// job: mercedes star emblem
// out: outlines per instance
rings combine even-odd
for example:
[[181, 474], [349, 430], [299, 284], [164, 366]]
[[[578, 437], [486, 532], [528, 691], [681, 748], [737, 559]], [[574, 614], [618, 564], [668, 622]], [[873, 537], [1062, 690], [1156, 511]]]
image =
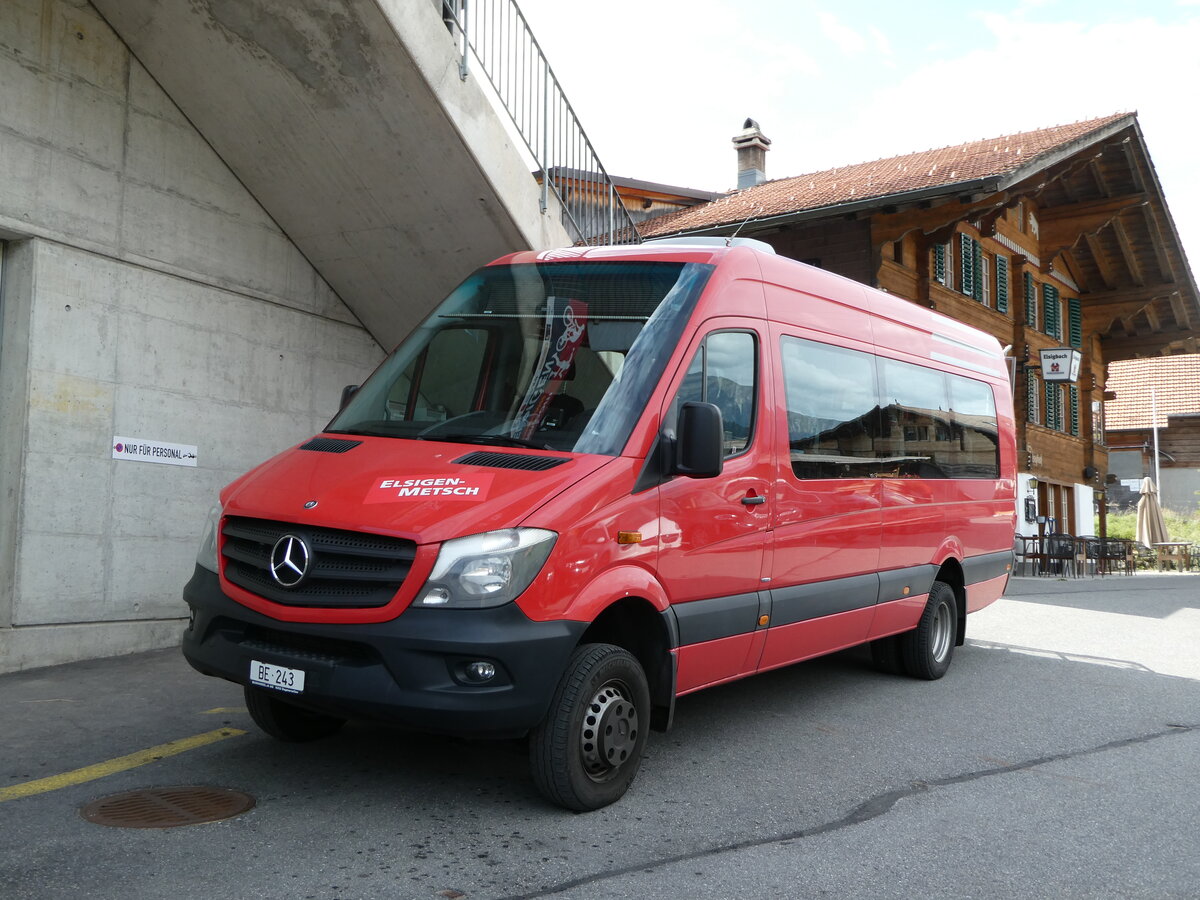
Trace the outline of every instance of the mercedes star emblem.
[[276, 583], [285, 588], [293, 588], [299, 585], [308, 573], [311, 560], [310, 548], [302, 538], [292, 534], [285, 534], [275, 544], [270, 555], [270, 572]]

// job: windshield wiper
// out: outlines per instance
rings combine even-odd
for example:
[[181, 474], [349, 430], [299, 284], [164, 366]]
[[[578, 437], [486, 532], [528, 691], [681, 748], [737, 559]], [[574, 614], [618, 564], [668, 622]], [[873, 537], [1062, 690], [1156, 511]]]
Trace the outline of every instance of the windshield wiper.
[[421, 439], [464, 443], [485, 444], [516, 447], [523, 447], [544, 450], [554, 450], [555, 448], [545, 443], [506, 435], [487, 434], [452, 433], [450, 434], [421, 435]]

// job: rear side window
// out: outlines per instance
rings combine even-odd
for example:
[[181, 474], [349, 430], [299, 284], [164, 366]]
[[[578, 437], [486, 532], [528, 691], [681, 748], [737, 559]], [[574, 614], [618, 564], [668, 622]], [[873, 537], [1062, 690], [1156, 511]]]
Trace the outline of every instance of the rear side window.
[[789, 439], [793, 473], [800, 479], [884, 477], [895, 478], [999, 478], [998, 429], [992, 388], [984, 382], [922, 366], [786, 336], [781, 345], [788, 414]]

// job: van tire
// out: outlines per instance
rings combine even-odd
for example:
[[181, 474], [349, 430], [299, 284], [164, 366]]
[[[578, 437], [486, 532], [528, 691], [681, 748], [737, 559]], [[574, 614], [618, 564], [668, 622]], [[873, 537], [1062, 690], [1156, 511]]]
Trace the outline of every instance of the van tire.
[[646, 676], [639, 661], [625, 649], [611, 644], [585, 644], [576, 649], [568, 662], [545, 718], [530, 737], [530, 758], [533, 780], [542, 794], [553, 803], [574, 811], [595, 810], [611, 804], [623, 796], [639, 769], [650, 726], [650, 697]]
[[916, 629], [900, 635], [898, 639], [904, 670], [912, 677], [925, 680], [935, 680], [941, 678], [949, 668], [957, 636], [958, 613], [957, 600], [953, 589], [947, 584], [935, 581], [930, 591], [926, 606]]
[[327, 737], [339, 731], [345, 723], [344, 719], [308, 711], [279, 698], [275, 693], [266, 689], [245, 685], [244, 692], [247, 708], [255, 724], [269, 736], [285, 742], [305, 742]]

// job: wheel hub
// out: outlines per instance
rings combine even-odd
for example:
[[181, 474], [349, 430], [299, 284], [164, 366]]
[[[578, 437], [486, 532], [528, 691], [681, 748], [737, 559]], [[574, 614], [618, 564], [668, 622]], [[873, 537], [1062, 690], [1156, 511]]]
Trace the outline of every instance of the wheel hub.
[[589, 703], [581, 728], [581, 746], [584, 766], [589, 775], [594, 778], [604, 776], [618, 768], [631, 757], [636, 745], [639, 723], [635, 704], [628, 699], [621, 684], [609, 683], [600, 688]]

